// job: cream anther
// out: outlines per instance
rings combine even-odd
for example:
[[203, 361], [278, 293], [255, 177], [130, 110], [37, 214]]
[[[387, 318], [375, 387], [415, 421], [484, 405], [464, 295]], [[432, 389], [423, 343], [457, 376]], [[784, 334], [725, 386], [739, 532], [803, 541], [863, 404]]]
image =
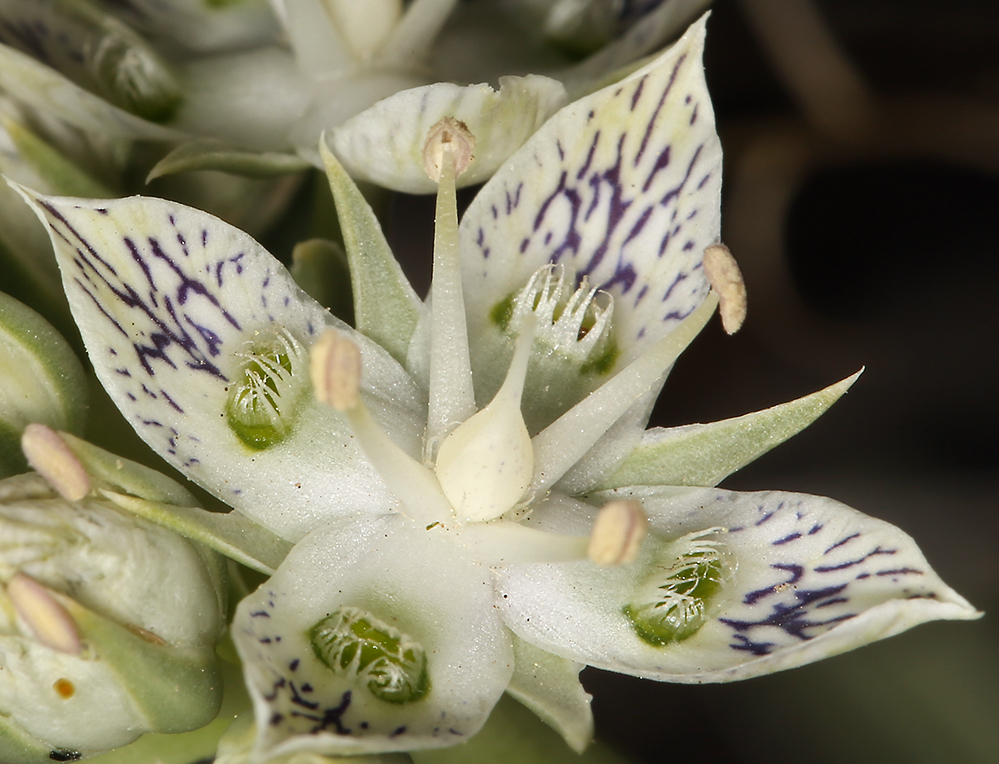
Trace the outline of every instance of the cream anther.
[[88, 474], [80, 461], [57, 432], [42, 424], [33, 423], [28, 425], [21, 437], [21, 446], [29, 465], [44, 478], [55, 491], [66, 501], [80, 501], [90, 492], [90, 482]]
[[590, 538], [588, 549], [588, 557], [596, 564], [602, 566], [613, 566], [631, 563], [637, 558], [641, 543], [647, 531], [647, 518], [640, 503], [635, 500], [616, 500], [608, 503], [598, 513]]
[[454, 177], [459, 176], [474, 159], [475, 138], [464, 123], [451, 117], [445, 117], [431, 128], [424, 146], [423, 156], [424, 168], [430, 178], [435, 182], [440, 182], [442, 172], [445, 150], [451, 154], [454, 165]]
[[16, 612], [29, 628], [34, 638], [43, 645], [57, 651], [76, 656], [82, 651], [82, 647], [75, 622], [66, 610], [44, 586], [24, 574], [17, 573], [7, 585], [7, 594]]
[[706, 247], [703, 260], [704, 270], [713, 290], [719, 295], [719, 311], [725, 331], [730, 335], [738, 331], [746, 317], [747, 309], [747, 292], [741, 272], [729, 249], [722, 243]]
[[360, 352], [356, 344], [345, 336], [331, 329], [322, 335], [312, 348], [310, 356], [310, 373], [317, 400], [340, 411], [346, 411], [357, 406], [359, 399], [361, 368]]

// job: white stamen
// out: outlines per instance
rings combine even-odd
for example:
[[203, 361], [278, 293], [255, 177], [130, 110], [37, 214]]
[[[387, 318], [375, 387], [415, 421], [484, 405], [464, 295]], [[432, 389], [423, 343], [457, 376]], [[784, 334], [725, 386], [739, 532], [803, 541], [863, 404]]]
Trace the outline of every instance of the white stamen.
[[616, 566], [633, 562], [637, 557], [641, 543], [647, 532], [647, 518], [640, 503], [635, 500], [616, 500], [608, 503], [598, 513], [591, 535], [588, 548], [588, 557], [596, 564], [602, 566]]
[[317, 400], [339, 411], [345, 411], [356, 406], [360, 399], [361, 358], [359, 349], [350, 339], [330, 328], [313, 346], [310, 355], [310, 374]]
[[460, 518], [472, 521], [486, 521], [498, 517], [513, 508], [523, 497], [532, 477], [534, 468], [533, 448], [521, 411], [520, 404], [537, 322], [531, 315], [522, 324], [505, 381], [491, 402], [452, 431], [440, 446], [436, 464], [436, 472], [442, 488]]
[[433, 472], [410, 456], [385, 434], [371, 416], [360, 395], [359, 389], [361, 370], [359, 349], [349, 338], [332, 330], [323, 335], [313, 347], [310, 366], [317, 399], [344, 414], [361, 449], [389, 488], [401, 502], [407, 515], [421, 523], [449, 523], [453, 518], [451, 507]]
[[457, 426], [475, 413], [475, 405], [462, 286], [458, 239], [458, 227], [454, 179], [456, 159], [452, 151], [452, 143], [433, 143], [440, 124], [431, 131], [425, 154], [435, 146], [440, 146], [440, 176], [436, 209], [433, 278], [431, 292], [431, 348], [428, 421], [425, 441], [431, 452], [424, 455], [427, 461], [432, 462], [436, 455], [431, 450]]
[[488, 523], [474, 523], [463, 527], [459, 532], [460, 543], [464, 545], [472, 558], [484, 564], [495, 566], [549, 562], [567, 562], [587, 559], [588, 537], [553, 534], [510, 521], [496, 521]]
[[81, 654], [82, 646], [75, 622], [66, 610], [44, 586], [22, 573], [17, 573], [7, 585], [7, 594], [17, 613], [26, 624], [36, 640], [48, 648], [71, 655]]
[[676, 327], [630, 364], [533, 438], [535, 461], [534, 477], [529, 492], [536, 496], [541, 496], [592, 448], [599, 439], [631, 406], [636, 400], [651, 389], [705, 325], [718, 303], [717, 295], [711, 292], [700, 305]]
[[738, 331], [745, 319], [747, 312], [747, 292], [741, 272], [736, 261], [727, 247], [720, 243], [705, 248], [703, 262], [704, 271], [713, 289], [719, 296], [719, 310], [724, 330], [730, 335]]
[[21, 438], [21, 446], [29, 465], [45, 479], [49, 484], [64, 500], [76, 502], [81, 500], [90, 492], [90, 481], [84, 466], [57, 432], [42, 424], [32, 423], [27, 426]]

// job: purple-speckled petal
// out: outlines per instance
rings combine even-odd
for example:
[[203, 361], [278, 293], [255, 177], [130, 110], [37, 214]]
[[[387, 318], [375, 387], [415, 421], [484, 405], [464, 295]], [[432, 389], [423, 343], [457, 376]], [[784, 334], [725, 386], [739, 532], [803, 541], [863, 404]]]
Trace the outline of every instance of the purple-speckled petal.
[[547, 261], [568, 266], [614, 297], [614, 337], [620, 350], [617, 369], [677, 324], [699, 304], [708, 288], [701, 271], [703, 249], [718, 240], [721, 172], [721, 153], [701, 63], [704, 35], [704, 20], [694, 25], [671, 49], [621, 82], [571, 104], [546, 123], [485, 186], [468, 209], [461, 224], [461, 248], [474, 368], [493, 366], [502, 338], [495, 322], [496, 309], [525, 285], [533, 272]]
[[[274, 755], [305, 751], [339, 755], [371, 752], [454, 746], [478, 731], [509, 682], [514, 667], [511, 637], [493, 606], [492, 574], [489, 569], [466, 558], [440, 528], [425, 529], [397, 513], [378, 517], [343, 517], [312, 533], [295, 547], [273, 577], [240, 604], [233, 625], [233, 637], [241, 655], [257, 718], [257, 751]], [[423, 690], [389, 701], [379, 696], [371, 677], [345, 652], [318, 656], [330, 642], [309, 639], [314, 627], [344, 607], [364, 615], [369, 624], [380, 623], [399, 632], [400, 642], [413, 650], [406, 678]], [[417, 683], [418, 667], [425, 657], [425, 681]]]
[[[635, 498], [643, 501], [653, 532], [666, 542], [713, 528], [721, 563], [722, 587], [706, 600], [706, 623], [684, 639], [657, 647], [639, 637], [623, 607], [634, 603], [637, 591], [666, 584], [674, 557], [646, 539], [638, 563], [603, 570], [588, 562], [553, 565], [510, 566], [500, 575], [498, 604], [508, 625], [518, 636], [556, 654], [606, 669], [661, 680], [694, 683], [736, 680], [790, 668], [824, 658], [900, 632], [931, 619], [974, 619], [981, 614], [936, 576], [912, 539], [902, 531], [828, 498], [777, 492], [735, 493], [717, 489], [638, 488], [604, 492], [594, 499]], [[577, 534], [588, 520], [579, 513], [548, 513], [542, 522], [550, 529]]]
[[353, 444], [349, 429], [339, 415], [315, 402], [308, 380], [307, 355], [289, 359], [295, 395], [284, 409], [291, 428], [284, 440], [264, 448], [251, 448], [235, 434], [227, 416], [230, 385], [241, 379], [253, 341], [272, 342], [286, 331], [305, 351], [327, 326], [349, 333], [361, 348], [366, 399], [373, 414], [402, 447], [416, 454], [426, 406], [414, 383], [383, 349], [342, 324], [298, 288], [284, 267], [244, 233], [203, 212], [158, 199], [88, 200], [36, 196], [24, 193], [50, 230], [71, 307], [100, 380], [139, 435], [168, 461], [217, 496], [283, 537], [296, 541], [331, 514], [348, 509], [384, 510], [392, 501], [381, 480]]

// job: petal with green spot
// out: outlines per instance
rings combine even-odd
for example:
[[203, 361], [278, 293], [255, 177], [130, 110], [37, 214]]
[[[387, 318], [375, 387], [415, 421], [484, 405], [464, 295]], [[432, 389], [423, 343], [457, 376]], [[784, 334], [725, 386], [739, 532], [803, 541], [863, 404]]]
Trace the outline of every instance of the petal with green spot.
[[514, 665], [510, 637], [493, 606], [492, 573], [463, 555], [439, 527], [427, 529], [396, 513], [375, 517], [342, 518], [315, 531], [296, 546], [274, 576], [238, 606], [232, 633], [242, 658], [255, 709], [258, 754], [280, 755], [298, 751], [332, 754], [399, 751], [454, 745], [477, 732], [509, 682]]
[[[460, 229], [465, 291], [473, 353], [473, 369], [480, 378], [491, 379], [495, 374], [479, 373], [507, 355], [502, 350], [508, 340], [493, 317], [498, 306], [516, 296], [539, 267], [551, 262], [572, 270], [578, 282], [585, 275], [592, 287], [606, 291], [614, 300], [612, 332], [618, 351], [609, 366], [611, 374], [671, 330], [701, 302], [708, 288], [701, 269], [703, 249], [718, 240], [722, 156], [701, 64], [705, 23], [694, 25], [678, 43], [626, 79], [567, 106], [540, 129], [483, 188], [464, 215]], [[488, 398], [488, 391], [477, 390], [477, 395]]]
[[[638, 562], [603, 570], [588, 562], [547, 565], [510, 566], [503, 571], [497, 589], [506, 596], [497, 600], [507, 624], [517, 635], [543, 649], [594, 666], [657, 680], [694, 683], [732, 681], [803, 665], [893, 635], [931, 619], [975, 619], [982, 614], [940, 580], [910, 537], [895, 527], [827, 498], [780, 492], [736, 493], [710, 488], [639, 488], [599, 493], [593, 501], [632, 497], [642, 502], [651, 526]], [[672, 622], [645, 617], [675, 608]], [[659, 606], [649, 599], [650, 591], [665, 604]]]
[[381, 348], [338, 321], [295, 285], [289, 273], [250, 237], [205, 213], [170, 202], [138, 198], [98, 201], [33, 196], [25, 191], [51, 232], [70, 302], [99, 378], [140, 436], [182, 472], [260, 524], [288, 539], [298, 540], [330, 514], [343, 510], [379, 511], [392, 501], [380, 478], [356, 448], [343, 416], [315, 401], [308, 376], [308, 348], [324, 329], [331, 326], [350, 335], [360, 347], [364, 366], [363, 393], [375, 419], [411, 453], [418, 453], [426, 400], [402, 368]]

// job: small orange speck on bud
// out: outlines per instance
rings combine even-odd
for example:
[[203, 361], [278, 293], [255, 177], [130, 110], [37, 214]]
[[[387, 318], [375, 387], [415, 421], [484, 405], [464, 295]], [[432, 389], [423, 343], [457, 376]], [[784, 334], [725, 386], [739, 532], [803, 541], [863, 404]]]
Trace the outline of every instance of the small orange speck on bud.
[[324, 333], [311, 349], [310, 358], [310, 374], [317, 400], [340, 411], [350, 410], [358, 404], [361, 372], [361, 362], [360, 351], [356, 344], [342, 334], [332, 329]]
[[450, 152], [454, 163], [454, 174], [456, 178], [467, 168], [474, 158], [475, 139], [465, 123], [451, 117], [445, 117], [435, 124], [431, 129], [424, 145], [423, 156], [424, 168], [431, 180], [439, 183], [442, 170], [444, 151]]
[[17, 573], [7, 584], [7, 594], [18, 616], [25, 622], [34, 638], [40, 643], [53, 650], [72, 655], [80, 654], [82, 647], [75, 621], [48, 589], [33, 579], [21, 573]]
[[29, 465], [42, 476], [61, 497], [68, 501], [80, 501], [90, 492], [90, 480], [84, 466], [57, 432], [42, 424], [33, 423], [27, 426], [21, 438], [21, 446]]
[[58, 678], [53, 684], [53, 688], [59, 696], [65, 699], [71, 699], [75, 693], [75, 685], [69, 679], [63, 678]]
[[705, 273], [713, 290], [717, 293], [719, 300], [719, 311], [725, 331], [730, 335], [738, 331], [746, 317], [747, 309], [747, 292], [741, 272], [729, 249], [722, 243], [706, 247], [703, 261]]
[[603, 506], [598, 514], [590, 538], [588, 549], [588, 557], [596, 564], [602, 566], [613, 566], [626, 564], [634, 561], [637, 557], [641, 543], [647, 531], [647, 518], [640, 503], [635, 500], [614, 500]]

